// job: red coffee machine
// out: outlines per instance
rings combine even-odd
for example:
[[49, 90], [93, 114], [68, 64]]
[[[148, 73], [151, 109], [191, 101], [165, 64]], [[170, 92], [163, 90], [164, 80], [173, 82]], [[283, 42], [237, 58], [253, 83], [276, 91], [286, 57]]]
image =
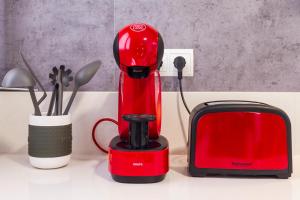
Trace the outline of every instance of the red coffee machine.
[[115, 181], [129, 183], [150, 183], [162, 181], [168, 170], [168, 141], [162, 136], [160, 136], [161, 124], [161, 83], [158, 68], [161, 64], [164, 51], [164, 46], [163, 41], [159, 33], [153, 28], [146, 24], [130, 24], [119, 31], [115, 39], [113, 49], [115, 59], [120, 69], [119, 88], [118, 123], [119, 136], [114, 137], [109, 146], [109, 169]]

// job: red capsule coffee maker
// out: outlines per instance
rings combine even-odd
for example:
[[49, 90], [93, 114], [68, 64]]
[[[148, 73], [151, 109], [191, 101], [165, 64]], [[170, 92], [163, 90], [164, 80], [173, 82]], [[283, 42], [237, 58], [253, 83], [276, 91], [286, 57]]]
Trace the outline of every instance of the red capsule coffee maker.
[[168, 141], [162, 136], [160, 136], [161, 124], [161, 83], [158, 68], [161, 64], [164, 50], [164, 46], [163, 41], [159, 33], [153, 28], [146, 24], [130, 24], [119, 31], [115, 39], [113, 49], [115, 59], [120, 69], [119, 90], [118, 123], [119, 136], [114, 137], [109, 146], [109, 169], [115, 181], [129, 183], [150, 183], [162, 181], [168, 170]]

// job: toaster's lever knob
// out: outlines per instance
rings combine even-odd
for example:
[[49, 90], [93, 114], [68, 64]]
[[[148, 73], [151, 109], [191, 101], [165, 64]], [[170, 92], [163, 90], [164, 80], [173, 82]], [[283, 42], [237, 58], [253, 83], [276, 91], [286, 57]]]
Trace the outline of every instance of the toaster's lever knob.
[[133, 114], [129, 114], [127, 115], [122, 115], [123, 119], [129, 122], [129, 142], [130, 146], [134, 149], [141, 149], [145, 148], [148, 142], [148, 125], [149, 121], [153, 121], [155, 120], [155, 116], [153, 115], [139, 114], [141, 115]]

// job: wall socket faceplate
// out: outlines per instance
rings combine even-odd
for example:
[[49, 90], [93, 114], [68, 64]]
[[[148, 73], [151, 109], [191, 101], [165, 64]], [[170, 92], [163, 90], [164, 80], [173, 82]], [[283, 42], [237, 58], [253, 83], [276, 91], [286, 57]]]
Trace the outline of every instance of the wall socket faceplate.
[[160, 75], [163, 76], [177, 76], [177, 69], [175, 68], [173, 63], [175, 58], [178, 56], [181, 56], [185, 58], [186, 62], [186, 64], [183, 70], [183, 76], [193, 76], [194, 72], [194, 60], [193, 49], [164, 49], [163, 64], [161, 68], [160, 69]]

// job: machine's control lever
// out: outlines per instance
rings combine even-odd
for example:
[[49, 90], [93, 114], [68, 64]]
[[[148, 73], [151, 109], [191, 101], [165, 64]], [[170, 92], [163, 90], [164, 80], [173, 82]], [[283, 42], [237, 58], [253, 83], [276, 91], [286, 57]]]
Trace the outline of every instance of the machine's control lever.
[[154, 115], [140, 114], [129, 114], [127, 115], [122, 115], [123, 119], [129, 122], [129, 142], [130, 146], [134, 149], [141, 149], [145, 148], [148, 142], [149, 137], [148, 134], [148, 123], [155, 120], [155, 116]]

